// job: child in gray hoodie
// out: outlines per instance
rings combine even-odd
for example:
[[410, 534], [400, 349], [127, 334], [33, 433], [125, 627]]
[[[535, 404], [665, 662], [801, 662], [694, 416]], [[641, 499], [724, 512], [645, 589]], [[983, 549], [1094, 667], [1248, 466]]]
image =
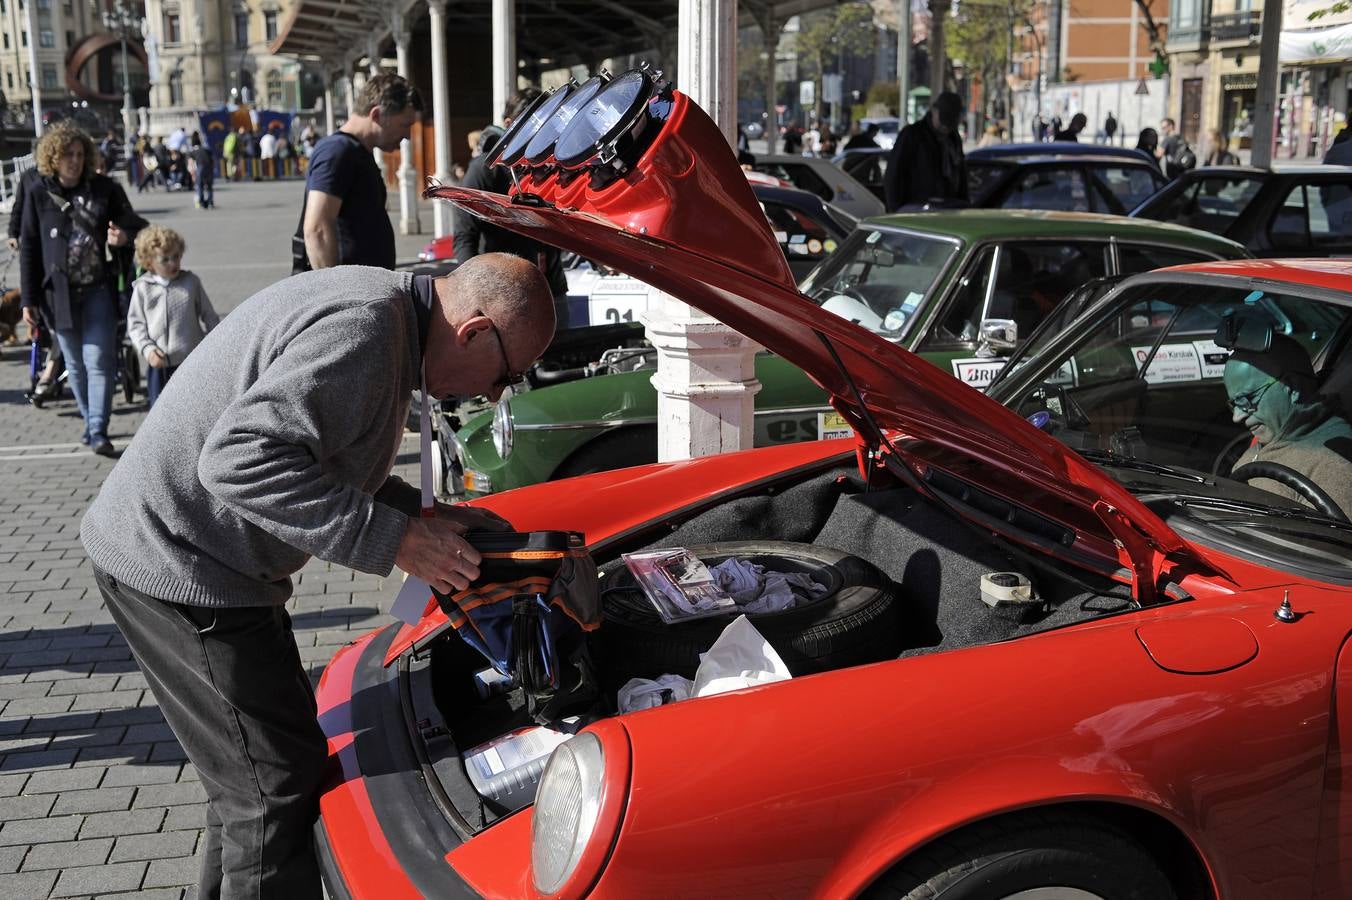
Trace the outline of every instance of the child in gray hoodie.
[[149, 405], [153, 406], [173, 372], [220, 320], [195, 273], [180, 268], [186, 242], [176, 231], [152, 224], [138, 234], [135, 243], [136, 260], [146, 272], [134, 282], [128, 315], [128, 334], [131, 342], [147, 363], [147, 393]]

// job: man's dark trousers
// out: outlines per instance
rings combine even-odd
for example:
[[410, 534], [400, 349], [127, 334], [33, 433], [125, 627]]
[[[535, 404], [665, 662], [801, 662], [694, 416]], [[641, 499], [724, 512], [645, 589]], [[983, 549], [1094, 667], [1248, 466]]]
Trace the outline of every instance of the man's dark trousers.
[[288, 614], [281, 605], [213, 609], [168, 603], [130, 588], [95, 567], [96, 580], [109, 611], [125, 637], [167, 721], [198, 772], [209, 799], [198, 896], [204, 900], [270, 897], [309, 900], [321, 897], [319, 872], [311, 841], [319, 788], [325, 776], [326, 742], [317, 722], [313, 691], [299, 658]]

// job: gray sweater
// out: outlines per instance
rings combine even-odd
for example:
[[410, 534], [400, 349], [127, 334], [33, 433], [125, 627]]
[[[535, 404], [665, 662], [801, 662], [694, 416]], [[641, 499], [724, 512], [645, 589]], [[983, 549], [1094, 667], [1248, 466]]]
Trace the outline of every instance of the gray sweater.
[[411, 276], [367, 267], [341, 267], [296, 275], [259, 292], [226, 317], [180, 367], [106, 481], [82, 523], [80, 535], [93, 563], [130, 587], [170, 602], [204, 606], [247, 606], [281, 604], [291, 595], [291, 576], [313, 556], [367, 573], [389, 574], [409, 518], [417, 512], [419, 492], [391, 474], [422, 364]]
[[180, 366], [189, 352], [199, 344], [207, 333], [220, 322], [198, 277], [190, 271], [184, 270], [170, 282], [150, 272], [135, 280], [127, 317], [128, 338], [148, 363], [151, 350], [158, 350], [166, 356], [170, 367]]

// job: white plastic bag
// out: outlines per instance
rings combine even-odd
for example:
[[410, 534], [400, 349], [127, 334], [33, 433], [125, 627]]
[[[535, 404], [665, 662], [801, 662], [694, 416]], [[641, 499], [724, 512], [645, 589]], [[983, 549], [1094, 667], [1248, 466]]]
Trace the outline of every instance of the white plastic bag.
[[792, 677], [785, 663], [744, 614], [731, 621], [706, 654], [702, 654], [694, 683], [693, 696], [702, 697], [753, 686], [787, 680]]
[[655, 680], [642, 678], [632, 678], [623, 685], [618, 692], [617, 705], [620, 713], [624, 713], [653, 708], [687, 699], [692, 695], [693, 681], [675, 674], [664, 674]]

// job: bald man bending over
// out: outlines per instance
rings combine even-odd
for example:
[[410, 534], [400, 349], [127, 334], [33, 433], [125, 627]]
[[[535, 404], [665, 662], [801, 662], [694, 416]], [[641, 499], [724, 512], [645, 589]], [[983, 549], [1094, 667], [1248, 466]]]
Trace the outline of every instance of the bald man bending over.
[[446, 592], [463, 588], [478, 575], [479, 554], [460, 536], [470, 529], [510, 529], [510, 523], [487, 511], [439, 504], [436, 518], [418, 518], [420, 491], [391, 475], [412, 401], [424, 375], [430, 397], [498, 395], [543, 351], [554, 331], [552, 292], [538, 268], [514, 255], [490, 254], [473, 259], [439, 279], [364, 267], [341, 267], [297, 275], [261, 291], [232, 312], [178, 371], [118, 463], [82, 522], [81, 534], [105, 602], [132, 650], [168, 723], [199, 773], [209, 800], [199, 896], [317, 898], [322, 894], [310, 837], [327, 753], [310, 685], [283, 605], [293, 592], [291, 576], [313, 556], [366, 573], [388, 575], [395, 565]]

